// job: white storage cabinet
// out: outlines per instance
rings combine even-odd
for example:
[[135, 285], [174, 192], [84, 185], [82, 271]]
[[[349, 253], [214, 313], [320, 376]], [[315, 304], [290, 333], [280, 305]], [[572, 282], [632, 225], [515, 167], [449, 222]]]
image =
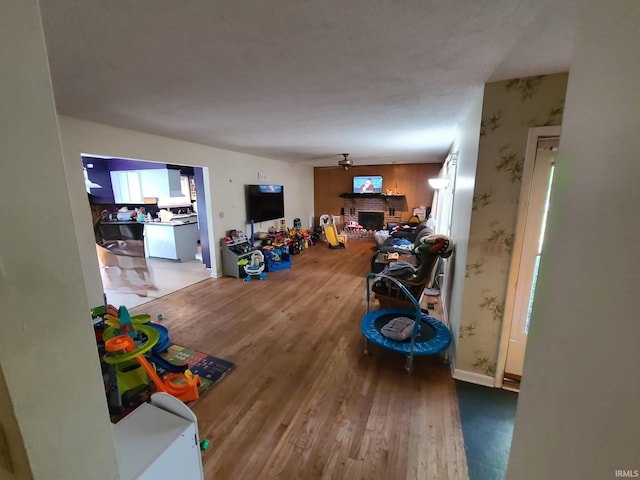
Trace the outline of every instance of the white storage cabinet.
[[180, 401], [166, 393], [157, 393], [152, 396], [151, 404], [144, 403], [113, 427], [114, 440], [119, 472], [121, 480], [200, 480], [204, 479], [199, 442], [197, 420], [192, 411]]

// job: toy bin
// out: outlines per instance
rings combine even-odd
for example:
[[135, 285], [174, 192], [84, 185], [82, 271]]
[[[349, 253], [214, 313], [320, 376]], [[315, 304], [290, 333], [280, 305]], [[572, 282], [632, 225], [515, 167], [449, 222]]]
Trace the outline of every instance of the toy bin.
[[291, 268], [291, 256], [287, 249], [279, 248], [274, 248], [276, 249], [262, 251], [265, 257], [266, 269], [269, 272], [273, 272], [277, 271]]

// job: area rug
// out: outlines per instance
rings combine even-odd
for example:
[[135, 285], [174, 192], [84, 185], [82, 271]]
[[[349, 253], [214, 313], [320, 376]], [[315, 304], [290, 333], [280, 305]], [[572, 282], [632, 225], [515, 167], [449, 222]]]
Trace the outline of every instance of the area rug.
[[[235, 365], [231, 362], [199, 352], [177, 344], [171, 344], [165, 352], [159, 354], [164, 360], [176, 366], [187, 365], [192, 372], [200, 376], [202, 383], [198, 389], [200, 397], [232, 370]], [[130, 392], [123, 400], [123, 408], [119, 411], [114, 411], [110, 412], [111, 422], [116, 423], [127, 415], [140, 405], [149, 401], [151, 395], [154, 391], [153, 382], [149, 388], [144, 388], [140, 391], [134, 392]], [[166, 372], [163, 368], [156, 366], [158, 373], [162, 376]]]
[[[158, 355], [173, 365], [182, 365], [187, 364], [192, 373], [199, 375], [203, 384], [199, 387], [199, 394], [201, 395], [217, 382], [221, 380], [235, 365], [231, 362], [217, 358], [173, 343], [165, 352]], [[162, 368], [158, 368], [158, 372], [162, 374], [166, 373]]]

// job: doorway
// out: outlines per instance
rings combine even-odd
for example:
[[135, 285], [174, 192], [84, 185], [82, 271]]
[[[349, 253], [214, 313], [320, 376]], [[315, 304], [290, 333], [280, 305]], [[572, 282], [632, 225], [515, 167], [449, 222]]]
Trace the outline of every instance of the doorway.
[[518, 212], [518, 221], [510, 270], [498, 367], [497, 386], [517, 390], [521, 379], [536, 283], [540, 259], [544, 246], [544, 234], [555, 165], [555, 158], [559, 143], [560, 127], [538, 127], [530, 130], [525, 157]]
[[[118, 306], [123, 305], [132, 308], [210, 277], [210, 258], [203, 168], [167, 164], [150, 161], [82, 154], [82, 160], [89, 201], [93, 217], [97, 251], [103, 290], [107, 302]], [[144, 212], [142, 222], [139, 212]]]

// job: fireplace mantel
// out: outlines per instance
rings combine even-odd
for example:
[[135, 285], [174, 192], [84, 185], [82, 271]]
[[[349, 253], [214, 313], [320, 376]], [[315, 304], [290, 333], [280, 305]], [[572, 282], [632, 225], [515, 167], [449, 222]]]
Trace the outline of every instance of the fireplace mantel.
[[401, 199], [405, 198], [405, 195], [388, 195], [380, 193], [353, 193], [348, 192], [340, 194], [340, 198], [350, 198], [354, 199], [361, 198], [377, 198], [388, 199], [386, 198], [393, 199]]

